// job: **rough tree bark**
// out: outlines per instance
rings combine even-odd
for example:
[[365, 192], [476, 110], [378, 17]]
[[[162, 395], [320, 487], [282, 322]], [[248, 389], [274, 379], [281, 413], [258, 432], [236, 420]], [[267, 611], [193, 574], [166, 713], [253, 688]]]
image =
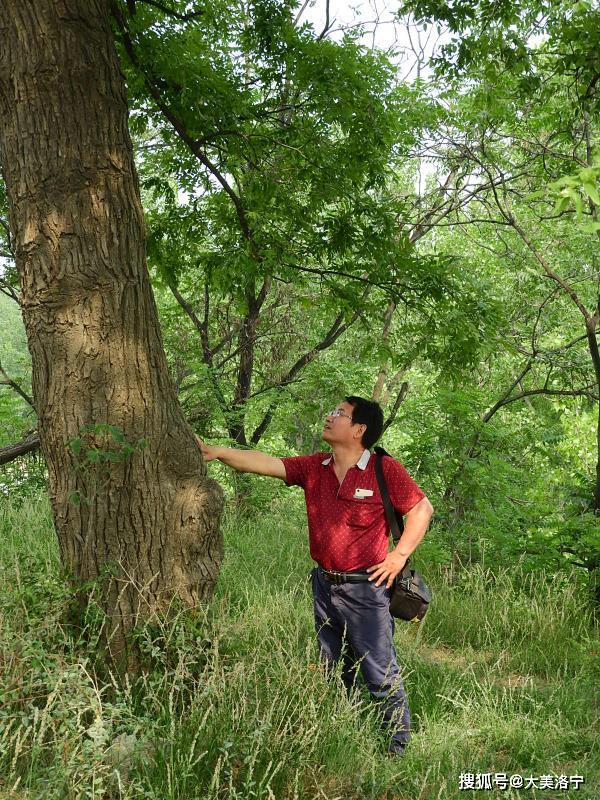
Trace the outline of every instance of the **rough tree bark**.
[[[201, 455], [180, 409], [168, 371], [145, 261], [143, 219], [128, 127], [125, 88], [112, 38], [107, 0], [4, 0], [0, 5], [0, 159], [9, 197], [11, 230], [21, 282], [23, 313], [33, 365], [33, 395], [38, 414], [41, 445], [48, 466], [50, 496], [63, 565], [78, 583], [106, 573], [105, 598], [111, 656], [122, 669], [135, 666], [135, 652], [127, 637], [140, 616], [161, 608], [175, 597], [192, 606], [212, 593], [223, 552], [218, 524], [223, 496], [217, 483], [207, 478]], [[83, 438], [85, 453], [113, 451], [117, 460], [77, 469], [78, 457], [68, 442], [81, 437], [83, 426], [114, 425], [129, 443], [145, 439], [147, 446], [119, 460], [119, 443], [96, 427]]]

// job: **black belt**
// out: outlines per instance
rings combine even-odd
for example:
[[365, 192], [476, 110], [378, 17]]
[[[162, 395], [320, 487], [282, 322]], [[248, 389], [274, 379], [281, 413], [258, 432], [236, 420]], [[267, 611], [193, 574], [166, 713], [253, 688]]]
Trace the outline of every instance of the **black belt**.
[[344, 583], [356, 583], [368, 581], [370, 574], [362, 571], [348, 572], [341, 572], [323, 569], [322, 567], [318, 567], [321, 573], [327, 582], [338, 585]]

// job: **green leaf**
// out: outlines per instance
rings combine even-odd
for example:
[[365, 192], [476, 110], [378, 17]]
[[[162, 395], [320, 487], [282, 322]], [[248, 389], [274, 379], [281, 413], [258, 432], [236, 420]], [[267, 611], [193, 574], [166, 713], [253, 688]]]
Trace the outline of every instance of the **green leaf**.
[[597, 185], [595, 182], [585, 181], [583, 184], [583, 188], [584, 190], [594, 203], [595, 205], [600, 206], [600, 195], [598, 191]]
[[581, 225], [582, 230], [589, 233], [595, 233], [600, 231], [600, 221], [595, 221], [591, 222], [586, 222]]
[[118, 426], [109, 426], [109, 430], [114, 440], [122, 445], [125, 441], [124, 432]]
[[102, 456], [102, 452], [97, 448], [89, 448], [86, 454], [86, 460], [91, 464], [96, 464], [100, 462]]
[[108, 450], [104, 455], [104, 460], [108, 462], [119, 462], [124, 460], [123, 453], [119, 451], [115, 450]]
[[75, 455], [79, 455], [83, 446], [84, 442], [81, 438], [74, 438], [68, 441], [68, 445], [71, 450]]
[[564, 212], [570, 205], [570, 201], [569, 197], [561, 196], [557, 200], [553, 211], [554, 215], [558, 215]]
[[545, 190], [538, 190], [526, 195], [525, 200], [529, 201], [537, 199], [545, 198], [547, 195], [547, 191]]

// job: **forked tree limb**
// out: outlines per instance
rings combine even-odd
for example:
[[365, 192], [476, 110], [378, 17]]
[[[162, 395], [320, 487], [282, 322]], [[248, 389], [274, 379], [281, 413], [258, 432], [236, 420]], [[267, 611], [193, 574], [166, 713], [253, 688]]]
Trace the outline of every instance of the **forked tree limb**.
[[409, 389], [409, 385], [407, 381], [404, 381], [401, 386], [392, 409], [388, 417], [384, 423], [383, 432], [385, 432], [393, 423], [397, 415], [397, 413]]
[[35, 410], [33, 399], [24, 391], [16, 381], [12, 380], [6, 372], [1, 363], [0, 364], [0, 374], [4, 380], [0, 380], [0, 385], [6, 385], [10, 387], [29, 405]]

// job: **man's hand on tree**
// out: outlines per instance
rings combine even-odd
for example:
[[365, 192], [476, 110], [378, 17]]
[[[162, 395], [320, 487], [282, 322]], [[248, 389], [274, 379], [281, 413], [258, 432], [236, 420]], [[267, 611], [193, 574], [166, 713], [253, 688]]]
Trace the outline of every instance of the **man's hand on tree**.
[[279, 458], [268, 455], [259, 451], [208, 445], [196, 435], [196, 440], [206, 463], [218, 459], [224, 464], [238, 471], [286, 479], [286, 473], [283, 461]]
[[218, 459], [218, 447], [209, 445], [205, 443], [197, 436], [195, 436], [198, 445], [202, 453], [204, 461], [207, 462]]
[[409, 556], [396, 553], [393, 551], [389, 553], [383, 561], [366, 569], [368, 573], [373, 573], [368, 581], [376, 581], [375, 585], [378, 586], [384, 581], [386, 581], [386, 588], [390, 588], [395, 578], [402, 570]]

